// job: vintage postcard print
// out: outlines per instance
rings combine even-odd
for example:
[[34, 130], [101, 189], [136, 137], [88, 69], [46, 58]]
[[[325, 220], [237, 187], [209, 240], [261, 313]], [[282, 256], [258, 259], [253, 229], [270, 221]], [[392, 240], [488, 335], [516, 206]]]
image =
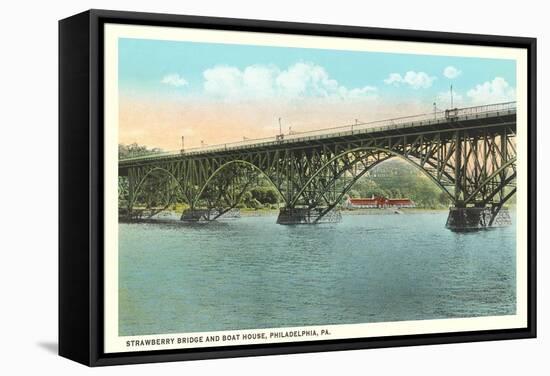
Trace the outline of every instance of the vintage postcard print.
[[281, 343], [527, 327], [527, 53], [525, 49], [149, 26], [106, 24], [104, 31], [104, 236], [104, 353]]

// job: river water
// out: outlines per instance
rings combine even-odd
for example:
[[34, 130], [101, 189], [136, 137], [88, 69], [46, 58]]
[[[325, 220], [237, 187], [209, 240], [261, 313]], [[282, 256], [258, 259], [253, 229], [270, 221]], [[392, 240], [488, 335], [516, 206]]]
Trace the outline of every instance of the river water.
[[444, 228], [447, 211], [433, 213], [409, 213], [402, 215], [344, 215], [341, 223], [332, 224], [285, 226], [275, 224], [276, 216], [248, 217], [205, 224], [163, 223], [119, 223], [119, 335], [135, 335], [299, 326], [330, 324], [343, 324], [516, 314], [515, 226], [468, 233], [454, 233]]

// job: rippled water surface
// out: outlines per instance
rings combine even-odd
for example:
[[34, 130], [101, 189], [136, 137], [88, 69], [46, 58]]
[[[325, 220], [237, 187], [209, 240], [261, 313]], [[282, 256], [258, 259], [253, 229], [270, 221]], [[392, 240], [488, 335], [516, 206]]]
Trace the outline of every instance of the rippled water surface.
[[335, 224], [284, 226], [275, 224], [276, 216], [249, 217], [208, 224], [159, 223], [119, 224], [119, 335], [153, 334], [328, 324], [340, 324], [514, 314], [516, 309], [515, 292], [515, 226], [470, 233], [454, 233], [444, 228], [447, 212], [395, 215], [344, 215], [341, 223]]

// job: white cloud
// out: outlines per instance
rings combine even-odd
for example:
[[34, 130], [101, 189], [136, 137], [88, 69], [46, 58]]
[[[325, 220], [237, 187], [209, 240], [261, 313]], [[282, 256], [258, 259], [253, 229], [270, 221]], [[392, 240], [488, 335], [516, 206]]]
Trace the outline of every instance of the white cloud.
[[188, 85], [188, 84], [187, 80], [175, 72], [174, 74], [168, 74], [163, 77], [161, 81], [163, 84], [172, 85], [170, 86], [180, 87]]
[[398, 84], [403, 82], [403, 77], [398, 73], [390, 73], [390, 74], [386, 80], [385, 78], [384, 82], [387, 84], [392, 84], [397, 86]]
[[433, 82], [437, 77], [427, 75], [429, 74], [422, 72], [408, 71], [403, 75], [396, 73], [391, 73], [384, 81], [387, 85], [399, 86], [402, 84], [407, 85], [415, 89], [426, 88], [431, 87]]
[[[453, 107], [462, 107], [474, 105], [487, 104], [502, 102], [512, 101], [516, 100], [516, 96], [515, 89], [509, 85], [510, 84], [500, 77], [496, 77], [495, 79], [477, 85], [473, 88], [467, 91], [465, 95], [457, 90], [453, 90]], [[439, 110], [447, 109], [451, 107], [451, 99], [450, 90], [438, 92], [435, 101]]]
[[453, 66], [447, 66], [444, 70], [443, 72], [444, 76], [450, 79], [452, 79], [456, 78], [462, 73], [460, 70]]
[[461, 107], [468, 106], [465, 102], [464, 97], [459, 91], [453, 90], [452, 97], [452, 106], [451, 103], [451, 94], [450, 90], [439, 92], [436, 96], [435, 101], [438, 110], [443, 110], [451, 108]]
[[481, 84], [476, 85], [476, 87], [468, 91], [467, 95], [472, 102], [476, 104], [485, 104], [501, 102], [512, 101], [516, 100], [516, 95], [515, 88], [510, 86], [510, 85], [503, 77], [495, 77], [492, 81], [488, 81]]
[[311, 63], [299, 62], [283, 70], [273, 65], [254, 65], [248, 66], [242, 70], [231, 66], [217, 66], [203, 71], [205, 93], [228, 100], [244, 100], [267, 98], [274, 98], [291, 99], [311, 97], [341, 99], [368, 99], [376, 97], [377, 89], [371, 86], [367, 86], [356, 88], [348, 88], [338, 83], [335, 79], [331, 78], [326, 70], [321, 66]]
[[226, 66], [220, 66], [216, 68], [208, 69], [202, 73], [205, 80], [204, 85], [204, 89], [209, 93], [215, 95], [232, 95], [238, 91], [243, 84], [242, 73], [238, 68]]

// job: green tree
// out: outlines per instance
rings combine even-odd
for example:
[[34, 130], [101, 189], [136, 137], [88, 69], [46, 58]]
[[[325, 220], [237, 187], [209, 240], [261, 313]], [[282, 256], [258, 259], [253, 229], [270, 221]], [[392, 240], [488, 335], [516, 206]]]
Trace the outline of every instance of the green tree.
[[136, 143], [126, 145], [124, 144], [118, 144], [119, 159], [122, 159], [142, 156], [161, 153], [163, 150], [159, 148], [153, 148], [149, 149], [144, 145], [139, 145]]
[[267, 187], [259, 186], [251, 189], [250, 192], [253, 198], [263, 204], [274, 204], [278, 203], [279, 199], [279, 195], [276, 189], [272, 187]]
[[439, 207], [440, 191], [438, 187], [432, 182], [424, 176], [419, 176], [419, 178], [417, 179], [412, 198], [419, 206], [429, 208], [435, 208]]
[[360, 194], [357, 190], [353, 189], [352, 189], [348, 192], [348, 196], [352, 198], [360, 198]]
[[391, 198], [409, 198], [413, 200], [418, 207], [433, 208], [447, 207], [450, 203], [449, 197], [433, 182], [422, 172], [413, 166], [396, 158], [382, 163], [376, 167], [366, 175], [357, 181], [353, 188], [349, 193], [349, 197], [364, 197], [381, 196]]

